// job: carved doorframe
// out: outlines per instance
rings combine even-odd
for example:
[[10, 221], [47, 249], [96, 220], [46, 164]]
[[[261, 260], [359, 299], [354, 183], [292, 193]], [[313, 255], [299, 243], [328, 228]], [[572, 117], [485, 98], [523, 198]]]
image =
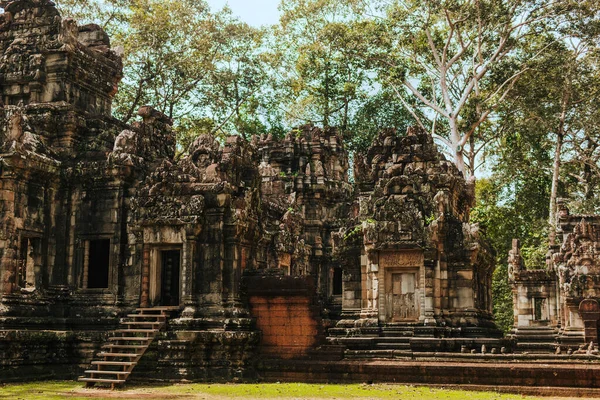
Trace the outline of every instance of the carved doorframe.
[[[385, 275], [384, 279], [385, 285], [385, 318], [386, 322], [417, 322], [421, 314], [421, 297], [420, 270], [418, 267], [400, 267], [396, 268], [384, 268]], [[414, 305], [416, 309], [415, 316], [414, 318], [396, 318], [393, 311], [394, 307], [393, 300], [394, 292], [393, 288], [394, 284], [393, 279], [395, 275], [404, 275], [406, 274], [410, 274], [414, 275]]]
[[418, 308], [417, 318], [408, 320], [396, 321], [410, 323], [424, 320], [425, 301], [424, 298], [425, 293], [424, 258], [422, 250], [398, 250], [396, 251], [384, 251], [379, 253], [379, 289], [378, 287], [379, 319], [381, 323], [390, 323], [394, 322], [390, 316], [388, 300], [390, 292], [392, 287], [391, 283], [392, 275], [396, 273], [415, 273], [415, 293], [416, 299], [415, 303]]
[[164, 299], [162, 299], [163, 284], [162, 280], [163, 256], [163, 252], [168, 251], [178, 251], [180, 259], [179, 260], [179, 294], [178, 296], [180, 304], [184, 293], [182, 291], [183, 259], [183, 244], [176, 244], [162, 245], [158, 244], [151, 247], [150, 252], [149, 279], [149, 304], [154, 306], [161, 305]]

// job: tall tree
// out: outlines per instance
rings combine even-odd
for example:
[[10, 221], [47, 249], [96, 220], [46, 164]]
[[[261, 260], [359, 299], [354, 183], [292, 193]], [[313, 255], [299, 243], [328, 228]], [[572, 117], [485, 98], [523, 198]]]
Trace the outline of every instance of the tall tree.
[[127, 8], [127, 0], [55, 0], [56, 5], [63, 17], [73, 18], [80, 23], [94, 23], [100, 26], [111, 36], [120, 30], [126, 21], [126, 17], [125, 12]]
[[222, 44], [221, 55], [210, 75], [210, 89], [206, 91], [205, 98], [207, 108], [215, 121], [219, 121], [219, 130], [240, 134], [245, 138], [252, 135], [263, 133], [267, 130], [268, 119], [263, 115], [265, 111], [265, 103], [264, 98], [269, 76], [270, 61], [264, 53], [263, 45], [267, 34], [266, 29], [256, 29], [238, 20], [232, 15], [230, 10], [226, 9], [217, 14], [221, 28]]
[[293, 0], [281, 2], [280, 9], [282, 13], [280, 24], [275, 30], [276, 51], [273, 56], [278, 60], [277, 77], [282, 89], [281, 98], [289, 121], [293, 123], [304, 122], [313, 122], [326, 126], [337, 126], [346, 132], [356, 104], [365, 100], [369, 89], [369, 75], [354, 56], [354, 49], [350, 47], [352, 43], [344, 42], [343, 38], [349, 36], [350, 22], [360, 18], [344, 0]]
[[[575, 178], [578, 185], [586, 185], [588, 201], [591, 197], [590, 187], [586, 182], [594, 179], [592, 171], [597, 164], [594, 155], [596, 147], [599, 124], [598, 115], [595, 104], [600, 100], [598, 87], [600, 76], [597, 67], [597, 60], [594, 42], [580, 39], [558, 42], [552, 37], [548, 38], [540, 37], [522, 48], [523, 52], [532, 51], [537, 52], [541, 46], [545, 49], [544, 53], [533, 62], [516, 85], [511, 94], [499, 108], [494, 129], [502, 132], [500, 136], [507, 137], [519, 134], [528, 136], [530, 141], [544, 147], [551, 158], [543, 169], [549, 178], [548, 212], [549, 242], [553, 245], [556, 220], [556, 202], [558, 197], [577, 197], [575, 185], [566, 186], [569, 180]], [[504, 168], [514, 172], [515, 161], [506, 164], [503, 157], [511, 151], [506, 142], [500, 142], [501, 146], [496, 148], [495, 153], [501, 156], [497, 160], [498, 171]], [[566, 162], [569, 166], [568, 174], [562, 167]]]
[[[469, 1], [465, 0], [431, 1], [408, 0], [384, 2], [379, 11], [372, 14], [369, 45], [362, 53], [378, 64], [380, 74], [401, 99], [405, 99], [407, 93], [415, 97], [424, 110], [421, 114], [405, 100], [405, 106], [419, 124], [450, 150], [458, 169], [467, 174], [472, 174], [475, 166], [465, 164], [465, 148], [477, 131], [507, 97], [518, 78], [529, 68], [529, 62], [539, 54], [530, 54], [525, 58], [518, 54], [519, 46], [531, 37], [549, 29], [551, 20], [555, 22], [564, 14], [566, 1], [494, 0]], [[500, 68], [512, 72], [499, 79], [500, 73], [492, 80], [489, 76]], [[508, 58], [511, 62], [510, 68], [504, 68]], [[437, 123], [438, 118], [444, 120], [444, 124]]]
[[64, 15], [75, 17], [83, 23], [94, 22], [109, 28], [113, 45], [123, 48], [124, 77], [115, 100], [115, 115], [128, 123], [141, 105], [149, 103], [174, 120], [179, 141], [183, 148], [199, 133], [225, 134], [234, 133], [246, 136], [267, 131], [273, 121], [265, 115], [268, 111], [261, 93], [266, 88], [268, 59], [264, 55], [263, 42], [267, 31], [252, 27], [233, 16], [229, 7], [214, 13], [204, 0], [128, 0], [60, 0], [59, 6]]

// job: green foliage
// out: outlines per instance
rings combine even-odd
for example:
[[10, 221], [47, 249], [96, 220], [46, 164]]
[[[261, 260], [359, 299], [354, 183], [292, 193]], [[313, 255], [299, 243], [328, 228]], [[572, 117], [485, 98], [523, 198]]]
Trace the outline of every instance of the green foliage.
[[111, 36], [112, 45], [123, 50], [124, 75], [113, 107], [115, 116], [129, 123], [140, 106], [150, 104], [174, 120], [181, 152], [198, 134], [207, 133], [216, 135], [237, 134], [247, 137], [270, 132], [280, 137], [285, 129], [273, 106], [274, 101], [267, 88], [269, 61], [263, 48], [268, 31], [251, 27], [233, 16], [228, 7], [214, 13], [205, 1], [199, 0], [61, 0], [58, 5], [63, 14], [77, 18], [81, 24], [95, 22], [106, 28]]
[[429, 225], [435, 221], [435, 216], [436, 215], [432, 214], [425, 218], [425, 225]]
[[349, 240], [362, 234], [362, 225], [356, 225], [353, 229], [346, 233], [343, 238], [345, 242], [346, 241]]
[[359, 32], [349, 23], [358, 21], [362, 16], [354, 11], [351, 1], [339, 0], [295, 0], [282, 2], [280, 8], [282, 14], [280, 24], [273, 30], [274, 40], [271, 57], [276, 60], [273, 83], [287, 122], [292, 125], [310, 122], [325, 126], [337, 126], [351, 142], [354, 135], [360, 135], [355, 128], [358, 112], [371, 94], [376, 92], [372, 85], [372, 77], [356, 55]]
[[513, 326], [513, 316], [512, 291], [508, 283], [507, 270], [507, 260], [513, 237], [521, 239], [523, 254], [526, 265], [531, 268], [543, 268], [545, 264], [544, 260], [548, 245], [548, 236], [546, 220], [548, 214], [546, 195], [550, 180], [543, 180], [546, 190], [539, 191], [537, 179], [529, 180], [513, 173], [513, 181], [503, 180], [499, 174], [493, 178], [479, 179], [476, 183], [476, 205], [471, 212], [471, 221], [479, 223], [497, 253], [496, 260], [497, 268], [493, 276], [492, 287], [494, 316], [498, 326], [506, 332]]
[[385, 128], [396, 128], [399, 134], [403, 134], [413, 121], [406, 109], [394, 94], [389, 91], [382, 88], [356, 107], [355, 113], [349, 124], [349, 131], [352, 134], [346, 134], [346, 145], [351, 150], [363, 152], [367, 150], [376, 136]]
[[508, 333], [513, 326], [514, 319], [513, 310], [513, 301], [512, 290], [508, 281], [508, 272], [507, 263], [498, 265], [492, 276], [492, 287], [493, 311], [494, 319], [498, 327], [506, 333]]

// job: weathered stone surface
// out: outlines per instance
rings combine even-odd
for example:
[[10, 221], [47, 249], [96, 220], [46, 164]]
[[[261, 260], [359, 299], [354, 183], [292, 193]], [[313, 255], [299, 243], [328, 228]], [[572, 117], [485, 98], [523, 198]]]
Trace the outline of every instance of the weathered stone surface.
[[255, 276], [245, 278], [245, 285], [249, 304], [252, 314], [256, 319], [256, 326], [262, 332], [261, 353], [269, 356], [289, 359], [306, 357], [312, 349], [324, 341], [324, 334], [320, 314], [320, 309], [313, 280], [309, 277], [273, 276]]
[[360, 192], [354, 204], [359, 214], [334, 236], [334, 255], [343, 263], [346, 273], [342, 311], [349, 319], [342, 320], [333, 332], [344, 335], [374, 334], [373, 319], [381, 327], [398, 324], [415, 327], [415, 334], [430, 336], [497, 336], [499, 333], [491, 321], [491, 299], [490, 295], [491, 275], [494, 269], [493, 252], [481, 238], [477, 226], [469, 224], [468, 215], [474, 199], [473, 182], [466, 182], [455, 166], [440, 154], [429, 135], [415, 128], [410, 128], [405, 136], [399, 136], [394, 130], [383, 131], [364, 156], [355, 156], [354, 173]]
[[[52, 329], [73, 334], [73, 341], [64, 344], [72, 359], [83, 364], [120, 319], [136, 307], [166, 305], [181, 308], [150, 359], [166, 379], [207, 379], [252, 376], [252, 360], [257, 351], [280, 356], [311, 356], [309, 348], [319, 344], [328, 327], [331, 334], [384, 336], [398, 334], [437, 339], [422, 346], [458, 347], [443, 338], [496, 336], [498, 332], [491, 321], [490, 281], [494, 255], [468, 218], [474, 187], [439, 153], [430, 136], [412, 127], [404, 136], [392, 130], [382, 132], [365, 155], [355, 154], [353, 183], [348, 177], [349, 157], [338, 130], [304, 125], [277, 141], [270, 135], [247, 141], [232, 135], [220, 142], [207, 135], [199, 136], [184, 154], [177, 157], [173, 121], [148, 105], [138, 109], [139, 120], [129, 126], [111, 117], [111, 102], [122, 74], [120, 57], [110, 49], [110, 40], [99, 27], [62, 19], [50, 0], [19, 0], [4, 2], [6, 12], [0, 16], [0, 222], [0, 332]], [[300, 294], [285, 291], [290, 280], [304, 278], [313, 282]], [[242, 277], [265, 279], [270, 287], [254, 287], [242, 292]], [[23, 340], [15, 351], [28, 352], [35, 340]], [[341, 346], [330, 346], [328, 351], [341, 355]], [[16, 358], [10, 368], [29, 364]], [[3, 346], [13, 339], [0, 339]]]
[[561, 345], [576, 348], [579, 344], [592, 342], [597, 346], [598, 330], [597, 322], [600, 315], [594, 308], [600, 298], [600, 215], [571, 215], [563, 200], [558, 202], [557, 245], [550, 248], [547, 257], [547, 269], [525, 269], [519, 253], [518, 241], [514, 241], [509, 260], [509, 280], [513, 283], [515, 323], [514, 330], [517, 338], [530, 327], [553, 329], [553, 335], [545, 340], [553, 343], [554, 347]]

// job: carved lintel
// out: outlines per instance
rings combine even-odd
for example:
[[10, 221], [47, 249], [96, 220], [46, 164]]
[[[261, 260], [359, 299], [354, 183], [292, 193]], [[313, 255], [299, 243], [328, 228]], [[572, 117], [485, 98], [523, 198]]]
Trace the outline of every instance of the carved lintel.
[[384, 268], [388, 267], [407, 266], [422, 266], [424, 263], [423, 251], [412, 251], [390, 251], [380, 252], [379, 257], [379, 264]]

